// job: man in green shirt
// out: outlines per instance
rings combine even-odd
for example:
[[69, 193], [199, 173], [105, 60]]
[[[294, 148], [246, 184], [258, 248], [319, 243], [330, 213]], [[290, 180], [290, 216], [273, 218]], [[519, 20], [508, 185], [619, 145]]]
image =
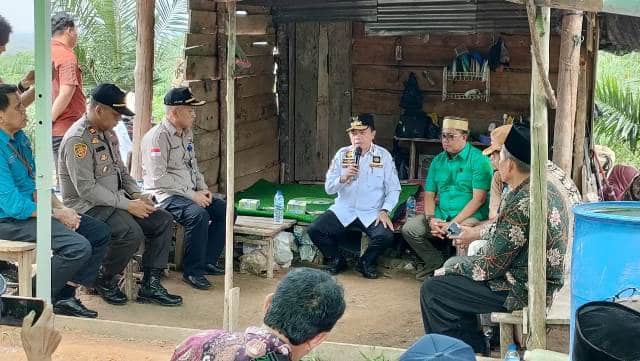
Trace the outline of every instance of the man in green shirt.
[[489, 159], [479, 150], [468, 143], [468, 121], [462, 118], [450, 117], [444, 117], [442, 133], [442, 144], [444, 151], [435, 157], [429, 168], [425, 188], [425, 197], [424, 214], [409, 219], [402, 229], [403, 236], [426, 265], [418, 275], [419, 279], [429, 274], [442, 265], [444, 261], [442, 253], [431, 243], [437, 239], [443, 240], [448, 239], [447, 230], [452, 222], [472, 226], [487, 218], [488, 212], [487, 192], [490, 188], [493, 170]]

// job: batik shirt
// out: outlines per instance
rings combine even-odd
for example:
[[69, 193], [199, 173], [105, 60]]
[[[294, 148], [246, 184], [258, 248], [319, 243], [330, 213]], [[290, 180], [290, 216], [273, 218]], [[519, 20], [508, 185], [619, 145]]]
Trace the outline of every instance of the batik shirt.
[[[504, 306], [507, 310], [513, 310], [520, 309], [527, 305], [528, 297], [528, 255], [530, 194], [529, 189], [529, 178], [507, 194], [501, 205], [495, 225], [495, 229], [487, 237], [487, 242], [482, 255], [462, 257], [458, 257], [457, 261], [446, 265], [446, 274], [459, 274], [477, 281], [485, 281], [493, 291], [509, 291]], [[547, 228], [547, 301], [550, 305], [552, 294], [562, 287], [563, 281], [564, 258], [567, 244], [570, 224], [568, 214], [570, 210], [566, 207], [559, 189], [553, 184], [547, 181], [547, 197], [548, 205]]]
[[290, 357], [291, 351], [290, 347], [270, 331], [266, 328], [250, 327], [243, 333], [241, 332], [233, 333], [222, 330], [207, 330], [190, 337], [177, 347], [170, 361], [249, 361], [263, 357], [270, 352]]

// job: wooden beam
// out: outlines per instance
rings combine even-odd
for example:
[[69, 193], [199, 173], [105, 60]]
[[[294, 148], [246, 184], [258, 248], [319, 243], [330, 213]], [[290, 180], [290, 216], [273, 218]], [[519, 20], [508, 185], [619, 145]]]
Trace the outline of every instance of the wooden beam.
[[139, 0], [136, 5], [137, 19], [136, 59], [135, 72], [135, 113], [133, 135], [133, 146], [131, 170], [131, 176], [138, 180], [142, 179], [142, 174], [140, 145], [143, 136], [150, 129], [152, 112], [153, 86], [154, 52], [154, 30], [155, 20], [154, 16], [155, 8], [155, 4], [154, 0]]
[[[536, 65], [535, 69], [537, 69], [539, 78], [542, 83], [544, 92], [550, 107], [554, 110], [557, 106], [557, 102], [555, 94], [548, 77], [549, 70], [548, 59], [548, 49], [549, 47], [548, 42], [544, 45], [546, 49], [545, 50], [541, 49], [540, 38], [533, 32], [536, 28], [536, 12], [534, 4], [534, 0], [528, 0], [526, 4], [531, 36], [532, 55], [535, 60]], [[547, 55], [546, 66], [542, 51], [546, 51]]]
[[231, 314], [238, 311], [237, 305], [234, 305], [233, 278], [234, 213], [235, 197], [234, 177], [235, 173], [234, 163], [235, 159], [235, 120], [235, 83], [234, 79], [235, 65], [236, 41], [236, 1], [226, 3], [227, 40], [225, 66], [225, 72], [224, 76], [226, 89], [225, 95], [226, 111], [226, 166], [226, 223], [225, 246], [225, 284], [224, 317], [223, 325], [226, 330], [231, 331], [238, 319], [236, 314]]
[[572, 178], [578, 189], [582, 192], [583, 188], [582, 181], [582, 169], [584, 165], [584, 145], [586, 132], [588, 95], [587, 86], [586, 60], [581, 61], [578, 86], [576, 112], [575, 127], [575, 132], [573, 148], [573, 165]]
[[557, 97], [558, 105], [556, 111], [553, 150], [553, 162], [568, 174], [572, 172], [574, 126], [576, 117], [578, 82], [580, 71], [580, 53], [582, 41], [582, 34], [583, 12], [579, 11], [565, 11], [563, 15], [562, 26], [557, 89]]
[[[536, 6], [542, 6], [560, 9], [595, 12], [600, 12], [623, 15], [634, 16], [640, 16], [640, 0], [535, 0]], [[522, 4], [529, 0], [507, 0], [509, 2]]]
[[547, 101], [543, 84], [546, 70], [548, 69], [549, 57], [550, 8], [535, 8], [535, 20], [530, 30], [532, 35], [536, 37], [540, 44], [540, 54], [541, 65], [545, 71], [540, 72], [538, 68], [539, 62], [534, 60], [532, 65], [531, 98], [531, 166], [530, 189], [530, 222], [528, 258], [528, 282], [529, 338], [527, 344], [527, 349], [546, 349], [546, 250], [547, 200], [546, 173], [548, 134], [548, 116]]

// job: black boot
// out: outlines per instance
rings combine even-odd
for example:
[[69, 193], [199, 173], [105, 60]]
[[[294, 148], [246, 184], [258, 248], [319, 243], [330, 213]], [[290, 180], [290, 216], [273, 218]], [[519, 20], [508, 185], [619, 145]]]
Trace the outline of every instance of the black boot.
[[335, 275], [342, 272], [342, 271], [346, 270], [347, 266], [347, 264], [344, 258], [338, 256], [327, 260], [327, 267], [326, 269], [330, 274]]
[[169, 294], [167, 290], [160, 284], [161, 269], [145, 269], [141, 287], [138, 292], [137, 301], [141, 303], [155, 303], [164, 306], [178, 306], [182, 304], [182, 298], [181, 296]]
[[102, 272], [99, 272], [98, 276], [95, 282], [95, 291], [108, 303], [114, 305], [123, 305], [127, 303], [127, 298], [125, 294], [120, 290], [114, 277], [113, 276], [109, 277], [105, 276]]

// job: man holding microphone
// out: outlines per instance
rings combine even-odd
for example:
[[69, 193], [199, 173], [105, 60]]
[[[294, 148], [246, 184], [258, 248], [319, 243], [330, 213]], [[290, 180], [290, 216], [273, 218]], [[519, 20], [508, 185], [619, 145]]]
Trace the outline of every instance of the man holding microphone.
[[348, 227], [353, 225], [358, 228], [370, 238], [370, 244], [359, 260], [356, 268], [364, 277], [373, 279], [378, 277], [376, 268], [377, 257], [393, 243], [393, 225], [389, 215], [398, 202], [401, 189], [393, 158], [387, 150], [372, 143], [376, 135], [373, 116], [369, 114], [363, 114], [351, 119], [350, 126], [347, 130], [352, 146], [342, 147], [335, 155], [326, 176], [325, 191], [329, 194], [338, 194], [334, 204], [309, 227], [309, 235], [314, 244], [321, 250], [327, 261], [327, 271], [334, 275], [346, 269], [346, 261], [338, 255], [338, 241]]

